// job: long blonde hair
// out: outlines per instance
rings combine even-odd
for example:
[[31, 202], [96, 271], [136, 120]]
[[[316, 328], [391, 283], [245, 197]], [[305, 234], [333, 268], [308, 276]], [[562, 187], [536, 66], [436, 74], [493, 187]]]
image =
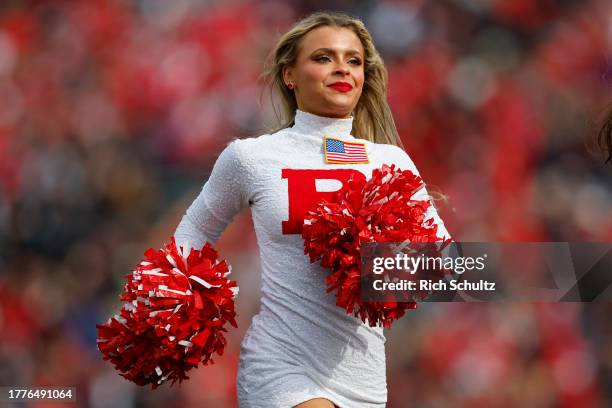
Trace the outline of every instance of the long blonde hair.
[[[365, 54], [364, 70], [365, 76], [362, 93], [353, 113], [353, 136], [374, 142], [402, 146], [387, 100], [387, 91], [388, 73], [383, 61], [373, 43], [372, 37], [361, 20], [343, 13], [336, 12], [320, 11], [309, 15], [298, 22], [280, 38], [277, 44], [268, 57], [265, 70], [262, 75], [269, 89], [273, 108], [280, 125], [271, 131], [275, 132], [293, 125], [297, 106], [297, 102], [294, 92], [286, 87], [283, 77], [283, 68], [292, 64], [296, 61], [299, 44], [306, 34], [319, 27], [327, 26], [351, 29], [359, 38], [363, 46]], [[275, 91], [280, 97], [282, 111], [279, 115], [279, 110], [274, 101]]]

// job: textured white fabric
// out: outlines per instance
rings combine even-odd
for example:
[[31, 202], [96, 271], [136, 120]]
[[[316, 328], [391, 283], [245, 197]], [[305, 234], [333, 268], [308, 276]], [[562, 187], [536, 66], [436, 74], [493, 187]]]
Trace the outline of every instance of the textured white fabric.
[[[325, 164], [323, 150], [323, 135], [348, 140], [359, 140], [351, 136], [352, 118], [337, 119], [318, 116], [297, 110], [294, 126], [270, 135], [234, 141], [222, 152], [200, 194], [186, 212], [175, 233], [177, 244], [199, 247], [208, 240], [214, 244], [226, 226], [240, 209], [250, 204], [262, 263], [262, 293], [261, 308], [243, 338], [238, 375], [238, 397], [241, 408], [262, 407], [291, 407], [314, 397], [326, 397], [341, 407], [384, 407], [387, 399], [385, 352], [385, 339], [382, 328], [371, 328], [335, 305], [335, 294], [325, 292], [324, 271], [319, 265], [310, 263], [303, 251], [303, 242], [299, 234], [283, 235], [281, 223], [288, 218], [288, 180], [281, 177], [282, 169], [357, 169], [369, 179], [373, 168], [394, 163], [402, 169], [417, 170], [408, 155], [398, 147], [366, 142], [370, 164]], [[317, 186], [317, 191], [332, 191], [340, 186], [324, 179]], [[433, 207], [430, 214], [435, 217], [441, 235], [449, 236]], [[422, 188], [418, 194], [422, 200], [428, 194]]]

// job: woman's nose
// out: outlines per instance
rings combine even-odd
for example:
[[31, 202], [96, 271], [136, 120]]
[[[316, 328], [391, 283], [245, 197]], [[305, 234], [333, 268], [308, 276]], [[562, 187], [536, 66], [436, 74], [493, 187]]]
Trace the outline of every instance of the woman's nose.
[[350, 72], [347, 66], [345, 65], [338, 65], [334, 73], [342, 75], [345, 75], [349, 73]]
[[350, 73], [349, 69], [347, 65], [343, 63], [341, 63], [337, 65], [335, 71], [333, 72], [337, 74], [346, 75]]

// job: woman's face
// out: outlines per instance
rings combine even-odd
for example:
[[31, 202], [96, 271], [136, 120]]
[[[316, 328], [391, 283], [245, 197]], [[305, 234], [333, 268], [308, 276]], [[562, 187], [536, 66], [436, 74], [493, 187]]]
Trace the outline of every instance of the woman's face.
[[306, 34], [299, 45], [297, 59], [293, 65], [285, 67], [283, 72], [285, 83], [293, 83], [297, 104], [300, 110], [322, 116], [341, 118], [349, 117], [357, 104], [362, 92], [364, 80], [364, 49], [357, 35], [351, 29], [324, 26], [313, 30]]

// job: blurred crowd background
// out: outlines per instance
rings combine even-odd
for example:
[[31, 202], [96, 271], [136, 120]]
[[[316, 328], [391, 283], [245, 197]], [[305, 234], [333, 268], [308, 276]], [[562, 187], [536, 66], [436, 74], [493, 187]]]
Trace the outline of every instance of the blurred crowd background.
[[[1, 1], [0, 6], [0, 385], [77, 386], [78, 407], [236, 407], [235, 378], [241, 339], [259, 305], [260, 270], [256, 244], [248, 211], [238, 217], [218, 242], [219, 251], [231, 262], [240, 285], [238, 330], [231, 331], [227, 353], [213, 365], [192, 371], [191, 379], [179, 387], [139, 388], [120, 377], [96, 349], [96, 326], [117, 311], [124, 278], [148, 247], [160, 247], [173, 232], [181, 216], [200, 190], [218, 154], [232, 138], [261, 135], [276, 121], [259, 77], [266, 57], [279, 35], [304, 14], [323, 8], [348, 12], [364, 19], [389, 69], [391, 106], [403, 143], [427, 182], [449, 197], [438, 206], [449, 231], [457, 241], [612, 241], [612, 172], [593, 148], [597, 120], [612, 102], [612, 4], [609, 0], [218, 1], [174, 0]], [[389, 407], [612, 407], [612, 305], [595, 303], [428, 304], [420, 306], [387, 332]], [[31, 407], [58, 406], [40, 401]]]

